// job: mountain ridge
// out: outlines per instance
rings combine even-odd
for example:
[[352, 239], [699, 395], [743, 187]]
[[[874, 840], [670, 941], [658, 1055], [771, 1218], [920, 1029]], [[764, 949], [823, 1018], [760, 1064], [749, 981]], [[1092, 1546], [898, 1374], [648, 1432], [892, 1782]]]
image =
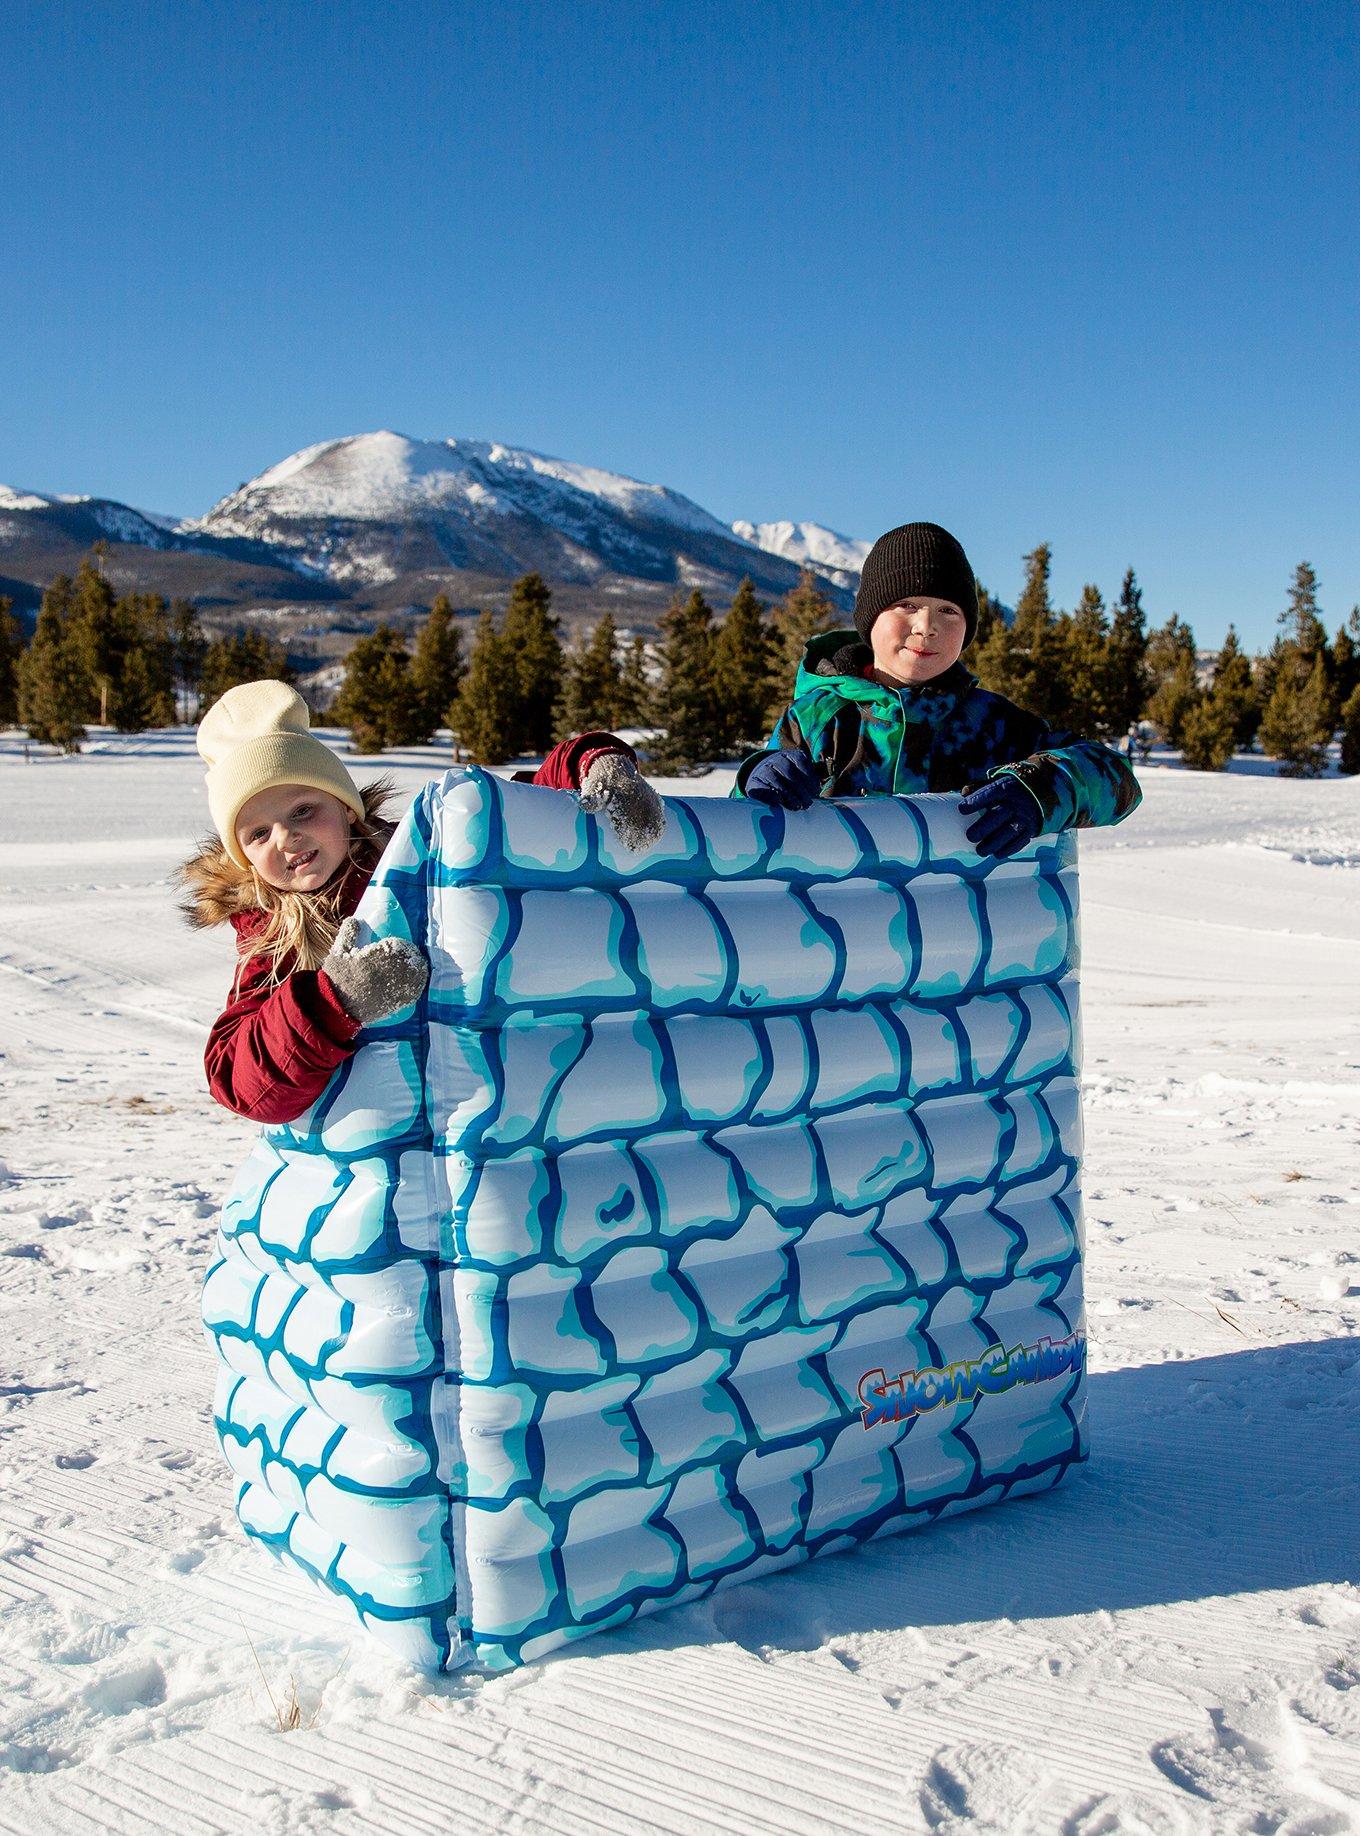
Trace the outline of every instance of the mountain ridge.
[[37, 594], [57, 572], [69, 572], [93, 540], [106, 543], [105, 565], [117, 586], [193, 597], [210, 616], [306, 608], [313, 627], [326, 603], [342, 624], [410, 610], [445, 590], [465, 612], [502, 601], [508, 582], [528, 571], [539, 571], [554, 589], [569, 623], [607, 607], [626, 622], [653, 627], [673, 594], [697, 587], [721, 607], [748, 573], [763, 595], [781, 596], [809, 566], [837, 604], [847, 606], [867, 546], [812, 522], [726, 523], [671, 487], [494, 441], [453, 438], [425, 441], [384, 430], [314, 443], [286, 456], [220, 499], [200, 516], [165, 519], [106, 498], [57, 496], [0, 486], [0, 574]]

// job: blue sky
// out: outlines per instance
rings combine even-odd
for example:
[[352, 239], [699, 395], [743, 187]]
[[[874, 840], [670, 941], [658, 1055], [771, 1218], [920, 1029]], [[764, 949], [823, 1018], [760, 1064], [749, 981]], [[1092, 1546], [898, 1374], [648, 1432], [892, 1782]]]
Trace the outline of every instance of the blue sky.
[[362, 430], [496, 438], [673, 485], [724, 518], [810, 518], [862, 537], [918, 516], [949, 525], [992, 590], [1013, 600], [1025, 549], [1052, 542], [1056, 598], [1070, 607], [1089, 578], [1111, 596], [1132, 563], [1155, 621], [1176, 609], [1214, 643], [1231, 617], [1252, 643], [1267, 641], [1298, 560], [1314, 563], [1331, 626], [1359, 599], [1360, 54], [1349, 4], [884, 4], [685, 0], [487, 7], [457, 4], [30, 3], [7, 11], [0, 51], [0, 481], [34, 489], [105, 494], [154, 510], [194, 513], [299, 446]]

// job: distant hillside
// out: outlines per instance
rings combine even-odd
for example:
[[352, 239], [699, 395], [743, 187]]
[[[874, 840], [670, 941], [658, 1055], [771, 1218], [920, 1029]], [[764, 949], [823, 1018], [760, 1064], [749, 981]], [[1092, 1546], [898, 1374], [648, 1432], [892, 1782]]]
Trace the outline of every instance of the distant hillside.
[[836, 601], [848, 606], [866, 546], [809, 523], [726, 524], [672, 489], [495, 443], [458, 439], [424, 442], [383, 431], [322, 443], [290, 456], [224, 498], [203, 516], [174, 522], [103, 498], [61, 498], [0, 487], [0, 575], [13, 582], [13, 597], [30, 605], [54, 574], [72, 571], [95, 541], [104, 542], [107, 572], [120, 590], [151, 590], [193, 598], [212, 621], [269, 613], [271, 622], [306, 632], [324, 653], [344, 646], [324, 641], [372, 624], [377, 617], [425, 605], [441, 590], [463, 611], [503, 602], [508, 582], [531, 569], [545, 575], [568, 622], [609, 606], [620, 623], [651, 628], [676, 592], [698, 587], [722, 607], [747, 573], [764, 596], [780, 597], [810, 565]]

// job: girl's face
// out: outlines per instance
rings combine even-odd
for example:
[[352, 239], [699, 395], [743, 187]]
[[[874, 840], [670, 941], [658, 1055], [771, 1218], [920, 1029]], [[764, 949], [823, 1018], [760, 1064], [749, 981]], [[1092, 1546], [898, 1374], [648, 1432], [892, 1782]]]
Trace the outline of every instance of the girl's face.
[[923, 683], [940, 675], [960, 657], [966, 637], [966, 622], [962, 610], [950, 601], [927, 597], [912, 597], [880, 612], [869, 630], [876, 674], [898, 684]]
[[260, 876], [270, 886], [282, 891], [313, 892], [324, 887], [347, 858], [353, 816], [343, 801], [323, 790], [293, 785], [272, 786], [256, 794], [243, 805], [236, 818], [235, 831], [238, 847]]

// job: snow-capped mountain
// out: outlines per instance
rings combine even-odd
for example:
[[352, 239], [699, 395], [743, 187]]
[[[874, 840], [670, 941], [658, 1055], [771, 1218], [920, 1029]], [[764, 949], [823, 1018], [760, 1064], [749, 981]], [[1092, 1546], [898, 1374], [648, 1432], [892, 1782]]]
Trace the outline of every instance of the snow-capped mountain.
[[326, 582], [303, 577], [281, 557], [258, 545], [185, 531], [178, 520], [144, 512], [119, 502], [92, 496], [54, 495], [0, 485], [0, 595], [12, 599], [21, 612], [33, 613], [45, 588], [59, 574], [73, 575], [97, 543], [103, 548], [105, 570], [119, 591], [155, 591], [169, 598], [189, 597], [205, 608], [238, 609], [339, 599], [342, 595]]
[[801, 567], [809, 567], [848, 590], [854, 590], [871, 544], [842, 534], [813, 522], [774, 521], [757, 524], [739, 520], [731, 526], [738, 537], [769, 553], [788, 559]]
[[65, 519], [68, 524], [86, 522], [106, 540], [155, 548], [172, 547], [177, 521], [137, 510], [115, 501], [84, 495], [54, 495], [18, 490], [0, 483], [0, 542], [4, 537], [6, 515], [39, 511], [63, 510], [69, 513]]
[[201, 518], [180, 525], [182, 534], [247, 540], [288, 556], [296, 568], [343, 585], [384, 587], [404, 575], [454, 569], [505, 577], [535, 568], [551, 580], [594, 584], [607, 575], [683, 587], [697, 584], [724, 596], [747, 571], [767, 590], [780, 592], [793, 583], [793, 565], [756, 543], [762, 561], [752, 564], [752, 547], [729, 527], [675, 490], [497, 443], [464, 439], [423, 441], [386, 431], [327, 442], [301, 450], [238, 489]]
[[564, 527], [585, 507], [582, 500], [598, 500], [626, 517], [722, 537], [730, 536], [728, 528], [688, 499], [668, 488], [492, 442], [461, 439], [422, 441], [386, 431], [320, 443], [297, 452], [224, 499], [200, 520], [199, 526], [219, 534], [258, 536], [262, 520], [380, 522], [449, 509], [480, 518], [518, 513], [529, 496], [541, 511], [555, 510]]
[[467, 439], [420, 440], [385, 430], [305, 447], [238, 488], [201, 516], [173, 522], [106, 499], [57, 497], [0, 487], [0, 588], [31, 607], [47, 580], [73, 569], [95, 540], [105, 543], [107, 571], [119, 586], [186, 595], [223, 612], [328, 601], [363, 615], [425, 604], [440, 590], [466, 606], [500, 603], [507, 581], [534, 569], [552, 585], [568, 618], [592, 616], [603, 601], [617, 613], [650, 625], [674, 593], [698, 587], [721, 607], [748, 573], [763, 596], [777, 599], [809, 565], [824, 578], [833, 597], [847, 603], [866, 546], [813, 523], [726, 524], [678, 491], [608, 471], [493, 442]]

